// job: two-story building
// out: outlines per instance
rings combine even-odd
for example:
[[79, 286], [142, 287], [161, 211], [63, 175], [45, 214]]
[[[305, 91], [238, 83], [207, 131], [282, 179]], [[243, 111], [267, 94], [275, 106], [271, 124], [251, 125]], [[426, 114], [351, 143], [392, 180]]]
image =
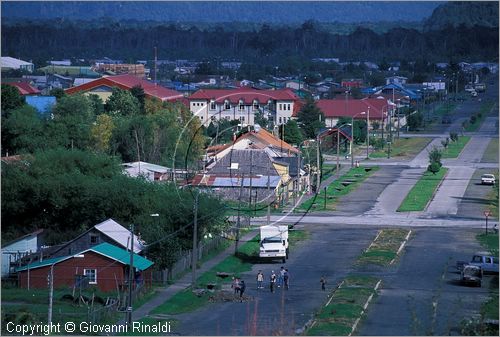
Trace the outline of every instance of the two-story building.
[[219, 120], [223, 119], [234, 120], [239, 120], [242, 124], [253, 125], [255, 114], [259, 112], [263, 113], [265, 117], [275, 124], [284, 124], [291, 119], [294, 112], [298, 107], [299, 98], [295, 95], [291, 89], [271, 90], [258, 90], [250, 88], [240, 88], [238, 89], [203, 89], [196, 92], [188, 98], [190, 110], [194, 115], [198, 116], [203, 124], [207, 124], [212, 120]]

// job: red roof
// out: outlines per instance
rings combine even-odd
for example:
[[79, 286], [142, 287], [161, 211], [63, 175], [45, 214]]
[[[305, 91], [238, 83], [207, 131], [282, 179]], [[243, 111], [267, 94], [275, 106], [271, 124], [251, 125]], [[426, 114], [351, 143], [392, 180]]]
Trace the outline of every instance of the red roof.
[[269, 100], [280, 100], [295, 101], [299, 99], [293, 92], [291, 89], [269, 90], [260, 90], [242, 87], [237, 89], [200, 89], [188, 98], [190, 100], [214, 100], [218, 103], [221, 103], [228, 99], [230, 103], [237, 104], [241, 99], [246, 104], [252, 104], [255, 99], [260, 104], [267, 104]]
[[133, 75], [125, 74], [121, 75], [103, 77], [87, 83], [74, 87], [65, 90], [66, 93], [71, 94], [81, 92], [85, 92], [101, 86], [117, 87], [125, 90], [129, 90], [136, 86], [141, 86], [148, 97], [153, 97], [161, 100], [162, 101], [172, 101], [183, 98], [183, 94], [174, 90], [168, 89], [146, 80], [141, 79]]
[[252, 142], [251, 148], [257, 149], [261, 149], [270, 146], [274, 148], [282, 149], [291, 153], [297, 154], [301, 152], [291, 145], [284, 141], [274, 136], [274, 135], [263, 128], [260, 128], [259, 132], [253, 131], [247, 132], [239, 136], [234, 142], [235, 143], [226, 144], [219, 148], [213, 147], [209, 149], [217, 153], [218, 153], [232, 146], [236, 143], [241, 140], [251, 138]]
[[367, 114], [361, 114], [361, 112], [367, 112], [370, 107], [370, 119], [382, 119], [383, 114], [385, 115], [387, 110], [390, 106], [386, 99], [368, 98], [362, 99], [352, 99], [344, 100], [346, 99], [319, 100], [317, 103], [318, 108], [322, 111], [326, 118], [353, 117], [353, 116], [357, 119], [365, 119]]
[[40, 94], [40, 91], [36, 88], [32, 87], [29, 83], [25, 82], [12, 82], [8, 83], [3, 83], [9, 85], [10, 85], [17, 88], [19, 91], [21, 95], [35, 95]]

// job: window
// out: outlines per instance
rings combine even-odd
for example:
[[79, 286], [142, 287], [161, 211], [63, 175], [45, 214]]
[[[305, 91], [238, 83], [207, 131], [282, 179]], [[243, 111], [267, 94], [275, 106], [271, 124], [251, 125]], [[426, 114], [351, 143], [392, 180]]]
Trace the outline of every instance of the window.
[[281, 110], [282, 109], [282, 105], [281, 102], [278, 106], [279, 108], [277, 109]]
[[281, 125], [282, 121], [282, 117], [279, 117], [279, 122]]
[[89, 284], [97, 284], [97, 270], [95, 269], [84, 269], [84, 275], [88, 278], [89, 282]]
[[200, 118], [203, 122], [204, 117], [202, 116], [200, 116]]
[[240, 119], [241, 122], [245, 122], [245, 116], [241, 116]]
[[291, 104], [288, 104], [287, 106], [287, 110], [290, 110], [291, 108]]
[[213, 100], [211, 100], [210, 104], [210, 108], [211, 110], [215, 110], [216, 108], [215, 101]]
[[227, 99], [224, 103], [224, 108], [225, 110], [229, 110], [230, 108], [230, 104], [228, 100]]
[[240, 111], [245, 109], [243, 108], [245, 107], [243, 101], [240, 100], [239, 103], [239, 109]]
[[253, 108], [254, 110], [258, 110], [259, 108], [259, 106], [258, 101], [254, 100], [253, 104]]
[[90, 240], [90, 244], [94, 245], [99, 243], [99, 236], [95, 234], [90, 234], [89, 238]]

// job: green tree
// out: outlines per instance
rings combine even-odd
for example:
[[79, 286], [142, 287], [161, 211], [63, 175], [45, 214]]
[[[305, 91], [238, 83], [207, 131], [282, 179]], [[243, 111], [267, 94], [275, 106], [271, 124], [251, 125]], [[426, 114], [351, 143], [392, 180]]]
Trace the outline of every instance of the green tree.
[[411, 114], [407, 116], [408, 122], [407, 123], [410, 131], [412, 131], [416, 130], [423, 125], [423, 115], [421, 112], [417, 112]]
[[[290, 144], [293, 144], [298, 145], [302, 142], [303, 138], [302, 133], [301, 133], [297, 123], [295, 120], [290, 119], [283, 127], [280, 127], [280, 138], [284, 140], [286, 142]], [[284, 131], [284, 136], [283, 134]]]
[[139, 85], [135, 86], [130, 90], [130, 92], [138, 101], [139, 103], [139, 108], [141, 113], [144, 114], [145, 112], [145, 104], [146, 96], [143, 88]]
[[16, 87], [6, 84], [1, 84], [1, 111], [2, 117], [7, 115], [10, 110], [16, 109], [24, 105], [25, 101], [24, 97], [20, 94], [18, 89]]
[[22, 106], [22, 107], [12, 110], [7, 118], [2, 118], [2, 153], [12, 155], [23, 153], [32, 153], [34, 150], [45, 147], [44, 127], [44, 123], [38, 116], [36, 111], [33, 107], [26, 105]]
[[105, 111], [114, 116], [119, 115], [126, 116], [137, 115], [140, 111], [140, 104], [137, 98], [132, 95], [131, 92], [117, 88], [113, 88], [111, 96], [108, 99], [105, 105]]
[[432, 173], [435, 174], [438, 172], [442, 165], [441, 161], [442, 155], [442, 151], [438, 149], [438, 148], [434, 146], [431, 150], [428, 155], [429, 159], [429, 164], [427, 170]]
[[53, 147], [62, 146], [68, 148], [73, 148], [86, 149], [90, 144], [90, 128], [95, 119], [94, 113], [90, 99], [84, 95], [79, 94], [77, 95], [69, 95], [62, 97], [52, 109], [54, 119], [47, 124], [46, 133], [47, 131], [47, 143], [49, 147]]
[[317, 134], [321, 129], [325, 127], [324, 116], [320, 109], [316, 105], [312, 98], [307, 98], [305, 104], [298, 114], [298, 120], [301, 129], [305, 137], [310, 138], [316, 138]]
[[94, 145], [93, 147], [98, 151], [106, 153], [110, 150], [110, 143], [112, 136], [114, 127], [114, 123], [112, 117], [106, 114], [102, 114], [97, 117], [96, 122], [92, 126], [90, 131], [91, 135], [91, 139]]
[[56, 97], [56, 100], [58, 100], [67, 95], [66, 94], [64, 90], [65, 89], [59, 88], [54, 88], [50, 90], [50, 96], [52, 96]]

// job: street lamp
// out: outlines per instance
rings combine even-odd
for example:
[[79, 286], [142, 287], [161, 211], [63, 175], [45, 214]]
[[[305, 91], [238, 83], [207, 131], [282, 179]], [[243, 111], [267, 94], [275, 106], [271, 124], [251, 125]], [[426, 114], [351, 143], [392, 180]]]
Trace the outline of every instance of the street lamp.
[[367, 154], [366, 159], [369, 159], [369, 131], [370, 127], [369, 120], [370, 107], [368, 107], [367, 114]]

